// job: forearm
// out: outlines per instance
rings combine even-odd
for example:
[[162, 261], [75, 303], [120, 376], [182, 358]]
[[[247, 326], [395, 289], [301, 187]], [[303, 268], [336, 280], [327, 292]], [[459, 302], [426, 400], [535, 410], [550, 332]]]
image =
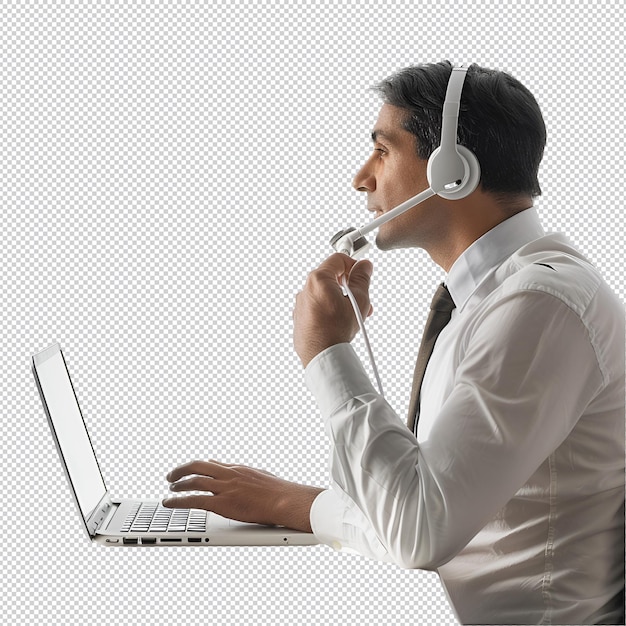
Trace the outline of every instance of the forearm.
[[[321, 524], [337, 532], [336, 543], [345, 541], [361, 553], [392, 561], [405, 568], [435, 569], [455, 555], [471, 539], [473, 519], [466, 524], [467, 515], [458, 512], [467, 504], [468, 496], [454, 487], [454, 478], [430, 459], [424, 457], [414, 436], [372, 386], [355, 353], [348, 345], [334, 347], [319, 355], [307, 370], [307, 382], [317, 399], [332, 446], [332, 474], [335, 488], [340, 495], [335, 513], [337, 518], [333, 524]], [[320, 539], [332, 546], [335, 541], [316, 532]], [[356, 515], [354, 509], [359, 509], [361, 516]]]
[[345, 345], [335, 347], [318, 356], [306, 374], [309, 387], [316, 397], [332, 444], [332, 476], [334, 497], [325, 495], [314, 508], [313, 529], [321, 540], [330, 545], [352, 548], [363, 554], [384, 560], [391, 560], [405, 567], [432, 567], [435, 561], [447, 557], [433, 551], [433, 543], [426, 538], [429, 533], [420, 474], [415, 470], [418, 463], [418, 447], [415, 438], [383, 399], [376, 393], [351, 348]]
[[275, 524], [298, 531], [313, 533], [310, 520], [310, 514], [313, 503], [317, 497], [324, 489], [317, 487], [291, 483], [279, 495], [276, 508], [276, 519]]

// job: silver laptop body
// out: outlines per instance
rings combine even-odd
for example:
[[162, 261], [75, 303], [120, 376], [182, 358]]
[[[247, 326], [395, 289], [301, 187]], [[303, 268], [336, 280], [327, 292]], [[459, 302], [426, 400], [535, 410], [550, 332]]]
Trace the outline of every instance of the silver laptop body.
[[314, 535], [284, 528], [237, 522], [206, 511], [193, 509], [166, 509], [157, 501], [129, 500], [112, 498], [105, 484], [80, 408], [61, 348], [56, 343], [32, 357], [32, 368], [46, 416], [76, 505], [89, 539], [101, 545], [114, 547], [131, 546], [256, 546], [313, 545], [318, 543]]

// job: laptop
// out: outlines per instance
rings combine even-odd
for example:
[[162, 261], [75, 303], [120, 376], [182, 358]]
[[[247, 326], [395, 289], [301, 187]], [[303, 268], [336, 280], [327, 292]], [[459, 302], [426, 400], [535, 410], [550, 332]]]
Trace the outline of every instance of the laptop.
[[54, 441], [76, 505], [89, 539], [96, 544], [112, 547], [171, 546], [272, 546], [313, 545], [319, 543], [313, 534], [277, 527], [239, 522], [227, 519], [211, 512], [195, 509], [169, 509], [162, 506], [160, 501], [119, 499], [113, 498], [107, 488], [88, 433], [61, 348], [55, 343], [32, 357], [32, 369]]

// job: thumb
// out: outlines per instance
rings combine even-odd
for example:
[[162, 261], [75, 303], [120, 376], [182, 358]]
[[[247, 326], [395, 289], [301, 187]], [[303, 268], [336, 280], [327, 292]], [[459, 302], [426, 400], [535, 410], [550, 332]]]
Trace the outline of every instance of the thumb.
[[372, 314], [372, 308], [369, 299], [369, 293], [370, 281], [373, 270], [373, 264], [368, 260], [360, 260], [351, 269], [348, 279], [348, 285], [356, 300], [363, 315], [368, 316]]

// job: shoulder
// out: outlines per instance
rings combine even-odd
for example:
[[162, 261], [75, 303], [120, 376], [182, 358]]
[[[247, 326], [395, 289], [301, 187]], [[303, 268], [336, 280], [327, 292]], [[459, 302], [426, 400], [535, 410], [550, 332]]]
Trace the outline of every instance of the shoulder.
[[604, 280], [597, 268], [569, 243], [563, 235], [551, 234], [536, 240], [520, 248], [496, 271], [491, 286], [485, 286], [489, 293], [483, 293], [483, 303], [488, 308], [500, 305], [531, 313], [532, 319], [528, 323], [548, 325], [556, 332], [560, 326], [554, 322], [577, 319], [577, 324], [569, 324], [569, 328], [578, 328], [577, 334], [583, 335], [592, 347], [605, 380], [614, 377], [616, 371], [623, 371], [624, 319], [624, 306]]
[[584, 315], [595, 298], [605, 296], [600, 292], [604, 282], [596, 268], [561, 235], [547, 235], [528, 244], [516, 251], [500, 269], [501, 275], [501, 296], [517, 292], [536, 292], [549, 294], [562, 302], [580, 317]]

